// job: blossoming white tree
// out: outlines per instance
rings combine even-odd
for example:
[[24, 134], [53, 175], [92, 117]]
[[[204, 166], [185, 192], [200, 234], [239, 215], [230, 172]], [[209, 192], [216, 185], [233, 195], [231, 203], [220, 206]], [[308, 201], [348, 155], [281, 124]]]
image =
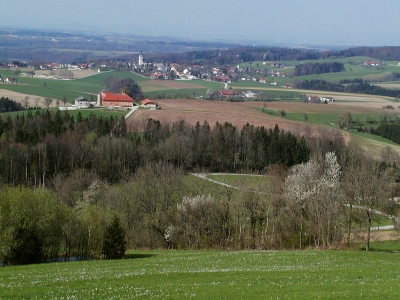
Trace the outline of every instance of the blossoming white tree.
[[291, 170], [292, 174], [286, 177], [285, 182], [286, 192], [286, 196], [289, 201], [293, 216], [299, 232], [299, 247], [303, 249], [306, 241], [310, 245], [326, 247], [340, 240], [341, 236], [339, 216], [342, 208], [342, 194], [340, 186], [341, 169], [337, 161], [336, 155], [332, 152], [328, 152], [322, 162], [314, 160], [294, 166]]

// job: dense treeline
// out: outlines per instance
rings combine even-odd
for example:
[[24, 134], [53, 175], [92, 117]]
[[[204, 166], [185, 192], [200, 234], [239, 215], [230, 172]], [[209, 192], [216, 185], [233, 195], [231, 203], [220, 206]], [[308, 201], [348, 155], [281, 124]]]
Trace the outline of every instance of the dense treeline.
[[181, 64], [186, 64], [201, 63], [202, 65], [213, 64], [217, 63], [221, 65], [232, 64], [236, 65], [243, 62], [264, 61], [302, 60], [313, 59], [318, 59], [319, 55], [318, 51], [307, 49], [289, 48], [269, 47], [271, 48], [261, 47], [257, 48], [251, 47], [236, 47], [226, 50], [211, 50], [195, 51], [170, 54], [152, 54], [146, 55], [146, 62], [157, 62], [161, 61], [170, 62], [177, 62]]
[[356, 47], [343, 50], [336, 52], [338, 56], [342, 57], [365, 56], [370, 57], [381, 60], [393, 61], [400, 60], [400, 46], [389, 46], [371, 47], [363, 46], [361, 47]]
[[392, 81], [396, 81], [400, 79], [400, 73], [385, 72], [384, 74], [370, 75], [364, 76], [364, 79], [360, 78], [350, 79], [343, 79], [338, 82], [341, 84], [359, 83], [357, 84], [368, 82], [381, 82]]
[[3, 182], [12, 185], [37, 186], [46, 185], [57, 176], [68, 175], [79, 169], [84, 169], [109, 182], [117, 182], [135, 172], [136, 168], [150, 162], [165, 161], [186, 171], [201, 169], [217, 172], [253, 171], [260, 172], [270, 165], [281, 164], [288, 167], [308, 160], [310, 151], [304, 140], [278, 128], [270, 129], [248, 125], [240, 130], [228, 123], [211, 126], [206, 122], [193, 127], [182, 121], [172, 124], [163, 124], [159, 121], [150, 119], [141, 133], [128, 134], [124, 118], [118, 119], [97, 118], [94, 114], [83, 120], [79, 114], [76, 121], [67, 113], [57, 112], [53, 114], [46, 110], [37, 110], [33, 115], [31, 111], [13, 119], [9, 117], [0, 120], [0, 177]]
[[390, 124], [385, 122], [380, 124], [377, 128], [370, 127], [366, 128], [361, 128], [360, 131], [366, 132], [380, 136], [390, 140], [398, 144], [400, 144], [400, 124], [398, 123]]
[[343, 92], [364, 94], [373, 95], [387, 96], [392, 97], [398, 97], [399, 93], [397, 90], [387, 89], [376, 85], [372, 85], [368, 83], [363, 82], [361, 79], [356, 82], [346, 85], [315, 79], [317, 80], [312, 80], [296, 81], [295, 84], [296, 88], [300, 89], [319, 90], [328, 91]]
[[340, 72], [345, 70], [344, 65], [343, 63], [337, 62], [315, 63], [313, 63], [309, 62], [304, 64], [296, 65], [295, 69], [291, 75], [292, 76], [300, 76], [316, 74], [329, 73]]
[[0, 113], [16, 111], [20, 111], [24, 110], [23, 106], [19, 103], [7, 97], [1, 97], [0, 100]]

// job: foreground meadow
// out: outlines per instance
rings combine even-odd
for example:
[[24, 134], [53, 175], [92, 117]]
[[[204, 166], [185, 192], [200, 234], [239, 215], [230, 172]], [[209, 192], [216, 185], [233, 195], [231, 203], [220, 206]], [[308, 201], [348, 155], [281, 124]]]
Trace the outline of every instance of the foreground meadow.
[[6, 299], [228, 299], [397, 299], [400, 291], [399, 280], [400, 254], [395, 252], [325, 251], [155, 251], [138, 252], [128, 253], [129, 259], [113, 261], [90, 261], [63, 263], [51, 263], [47, 264], [0, 268], [0, 299]]

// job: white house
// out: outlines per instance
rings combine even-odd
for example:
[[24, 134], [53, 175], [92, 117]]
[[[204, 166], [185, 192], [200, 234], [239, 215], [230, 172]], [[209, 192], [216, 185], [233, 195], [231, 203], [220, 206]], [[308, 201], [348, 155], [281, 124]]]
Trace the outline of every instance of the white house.
[[89, 108], [91, 106], [91, 102], [83, 97], [81, 96], [75, 99], [75, 105], [78, 109], [83, 108]]

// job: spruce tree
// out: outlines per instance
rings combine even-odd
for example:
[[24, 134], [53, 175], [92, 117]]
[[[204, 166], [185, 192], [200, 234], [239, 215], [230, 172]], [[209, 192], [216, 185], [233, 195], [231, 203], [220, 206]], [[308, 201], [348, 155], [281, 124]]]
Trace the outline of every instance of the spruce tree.
[[111, 222], [107, 227], [105, 233], [103, 241], [103, 255], [104, 259], [121, 259], [124, 255], [126, 250], [126, 246], [125, 231], [121, 224], [120, 220], [118, 216], [114, 216]]

